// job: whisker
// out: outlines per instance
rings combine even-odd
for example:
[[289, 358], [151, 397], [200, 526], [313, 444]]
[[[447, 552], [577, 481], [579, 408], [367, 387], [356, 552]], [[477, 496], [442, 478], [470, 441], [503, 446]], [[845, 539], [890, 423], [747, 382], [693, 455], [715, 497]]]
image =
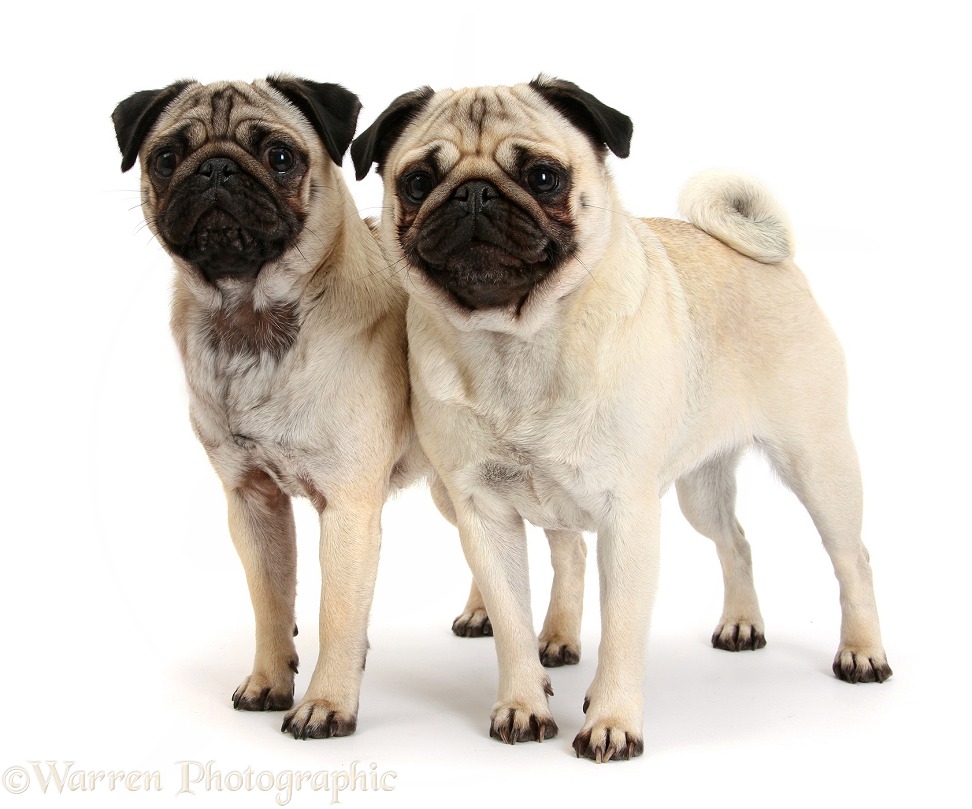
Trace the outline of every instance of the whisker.
[[602, 290], [607, 291], [606, 287], [603, 286], [595, 275], [591, 271], [589, 267], [581, 260], [576, 256], [574, 258], [585, 270], [594, 283], [599, 286]]
[[327, 246], [318, 234], [314, 230], [309, 227], [305, 225], [304, 230], [305, 230], [312, 235], [317, 239], [321, 247], [326, 249]]
[[311, 264], [307, 258], [304, 255], [300, 249], [299, 247], [300, 246], [295, 244], [295, 248], [298, 253], [308, 266], [311, 266]]
[[405, 266], [405, 281], [411, 285], [412, 289], [416, 290], [418, 289], [412, 277], [411, 268], [410, 266]]
[[405, 261], [404, 257], [401, 258], [391, 263], [372, 271], [362, 277], [366, 279], [378, 274], [388, 272], [386, 271], [391, 271], [393, 275], [397, 274], [400, 270], [393, 269], [399, 264]]
[[643, 218], [636, 215], [623, 211], [619, 211], [603, 206], [593, 205], [585, 202], [581, 204], [581, 207], [590, 208], [607, 211], [612, 213], [632, 219], [638, 219]]

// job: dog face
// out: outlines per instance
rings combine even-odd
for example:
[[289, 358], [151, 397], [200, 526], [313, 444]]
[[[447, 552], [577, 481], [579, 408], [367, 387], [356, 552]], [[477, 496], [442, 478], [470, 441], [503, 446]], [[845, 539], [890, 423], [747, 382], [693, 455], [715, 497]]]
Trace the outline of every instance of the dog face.
[[546, 301], [566, 295], [599, 259], [609, 238], [612, 192], [604, 160], [607, 149], [626, 157], [632, 130], [629, 119], [569, 82], [540, 78], [529, 84], [434, 93], [427, 87], [400, 97], [351, 146], [359, 180], [375, 161], [385, 182], [386, 208], [395, 212], [383, 222], [383, 237], [393, 259], [404, 261], [417, 294], [449, 310], [450, 317], [467, 326], [492, 321], [509, 325], [534, 320]]
[[139, 156], [142, 168], [142, 201], [147, 223], [182, 270], [213, 286], [253, 281], [269, 267], [280, 267], [283, 275], [297, 276], [317, 266], [316, 257], [339, 224], [343, 211], [330, 211], [320, 198], [327, 195], [328, 177], [351, 141], [360, 104], [354, 95], [340, 86], [286, 77], [271, 77], [264, 81], [215, 83], [179, 82], [161, 90], [138, 92], [118, 105], [112, 115], [123, 156], [122, 170], [128, 170]]

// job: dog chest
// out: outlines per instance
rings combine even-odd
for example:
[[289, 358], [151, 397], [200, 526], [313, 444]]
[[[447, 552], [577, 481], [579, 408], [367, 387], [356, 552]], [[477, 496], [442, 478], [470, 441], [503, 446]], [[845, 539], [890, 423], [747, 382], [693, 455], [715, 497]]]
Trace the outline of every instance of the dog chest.
[[480, 492], [512, 505], [522, 517], [533, 524], [544, 528], [568, 530], [595, 530], [595, 520], [591, 513], [580, 504], [585, 499], [582, 494], [563, 480], [551, 469], [532, 463], [523, 464], [509, 459], [505, 460], [493, 458], [479, 463], [475, 469], [474, 477], [476, 485]]
[[429, 339], [421, 321], [422, 313], [417, 311], [409, 331], [412, 339], [413, 398], [417, 421], [435, 461], [443, 470], [454, 469], [457, 483], [466, 493], [515, 508], [522, 517], [539, 526], [556, 529], [594, 530], [605, 500], [604, 485], [611, 480], [612, 449], [594, 438], [617, 417], [610, 399], [587, 395], [566, 384], [560, 371], [557, 342], [527, 344], [498, 335], [457, 336], [453, 351], [448, 343]]
[[451, 426], [450, 443], [457, 444], [463, 438], [463, 446], [471, 450], [462, 461], [462, 481], [477, 495], [513, 506], [523, 518], [540, 527], [567, 530], [595, 530], [603, 504], [605, 483], [612, 479], [586, 421], [592, 416], [582, 414], [573, 407], [553, 406], [546, 409], [529, 412], [508, 411], [502, 418], [493, 407], [488, 415], [466, 408], [458, 419], [444, 419], [440, 427]]
[[312, 386], [300, 384], [302, 377], [291, 370], [281, 370], [278, 363], [250, 358], [238, 357], [216, 366], [198, 368], [199, 374], [189, 373], [191, 417], [195, 430], [223, 481], [234, 480], [245, 470], [257, 468], [269, 474], [283, 491], [292, 496], [310, 496], [304, 480], [309, 478], [307, 470], [310, 459], [317, 461], [327, 456], [329, 437], [320, 425], [325, 421], [325, 401], [311, 395]]

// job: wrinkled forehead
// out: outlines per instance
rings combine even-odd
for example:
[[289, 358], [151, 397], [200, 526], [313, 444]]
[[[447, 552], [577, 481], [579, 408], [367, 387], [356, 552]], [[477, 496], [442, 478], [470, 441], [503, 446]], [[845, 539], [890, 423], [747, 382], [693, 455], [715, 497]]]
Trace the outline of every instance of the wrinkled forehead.
[[577, 139], [572, 127], [537, 93], [526, 84], [511, 87], [483, 87], [437, 93], [400, 139], [403, 149], [394, 161], [396, 173], [420, 161], [434, 163], [441, 171], [448, 172], [458, 164], [473, 161], [510, 166], [515, 164], [523, 153], [541, 155], [567, 164]]
[[157, 137], [176, 137], [194, 147], [210, 141], [229, 140], [245, 144], [261, 140], [270, 134], [290, 134], [303, 140], [310, 139], [313, 134], [309, 126], [283, 96], [264, 82], [222, 82], [206, 85], [191, 85], [169, 105], [157, 124], [155, 131]]

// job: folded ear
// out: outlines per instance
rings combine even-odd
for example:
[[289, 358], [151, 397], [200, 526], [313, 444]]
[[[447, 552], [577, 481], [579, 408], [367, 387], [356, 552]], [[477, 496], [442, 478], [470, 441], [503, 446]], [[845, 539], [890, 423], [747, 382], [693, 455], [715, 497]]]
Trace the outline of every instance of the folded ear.
[[121, 171], [126, 172], [134, 165], [140, 149], [148, 133], [168, 104], [181, 93], [183, 89], [194, 82], [190, 80], [182, 80], [162, 89], [136, 92], [118, 104], [112, 114], [117, 140], [122, 156]]
[[357, 96], [340, 85], [329, 83], [321, 83], [289, 76], [280, 75], [267, 77], [267, 82], [293, 103], [308, 120], [320, 137], [334, 163], [340, 166], [353, 137], [361, 105]]
[[629, 155], [633, 126], [628, 116], [604, 104], [592, 95], [570, 82], [542, 75], [530, 82], [530, 86], [593, 142], [597, 150], [603, 152], [605, 145], [621, 159]]
[[387, 109], [364, 131], [355, 139], [351, 146], [351, 154], [357, 179], [362, 180], [368, 173], [372, 164], [377, 162], [379, 174], [388, 153], [409, 123], [419, 114], [434, 93], [430, 87], [426, 86], [402, 95], [395, 99]]

